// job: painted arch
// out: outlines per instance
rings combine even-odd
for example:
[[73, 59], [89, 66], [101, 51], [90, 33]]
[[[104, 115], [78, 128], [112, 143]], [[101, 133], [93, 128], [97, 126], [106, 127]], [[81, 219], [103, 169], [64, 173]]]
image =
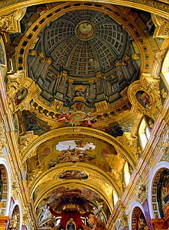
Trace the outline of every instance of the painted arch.
[[143, 206], [138, 202], [133, 202], [131, 205], [130, 209], [129, 222], [129, 230], [141, 230], [148, 226], [146, 221], [145, 212]]
[[164, 217], [165, 213], [166, 206], [168, 205], [169, 201], [169, 183], [168, 185], [169, 177], [169, 162], [161, 161], [162, 162], [158, 163], [152, 172], [150, 178], [150, 182], [148, 188], [148, 200], [150, 212], [150, 215], [152, 219], [157, 217], [160, 218]]
[[[149, 1], [145, 0], [144, 1], [138, 0], [139, 1], [131, 0], [117, 0], [115, 1], [109, 0], [105, 2], [113, 5], [117, 5], [121, 6], [130, 7], [137, 9], [143, 10], [160, 16], [163, 15], [163, 17], [168, 18], [169, 18], [169, 6], [168, 6], [163, 2], [165, 1], [157, 1], [159, 2], [152, 0]], [[2, 1], [0, 4], [0, 13], [1, 15], [5, 15], [8, 11], [8, 13], [22, 8], [30, 6], [44, 3], [48, 2], [49, 3], [55, 2], [55, 0], [48, 0], [44, 1], [40, 0], [19, 0], [21, 1], [13, 0], [9, 0], [7, 1]], [[98, 1], [100, 0], [96, 1], [99, 3], [99, 2], [103, 3], [105, 1]], [[85, 0], [81, 0], [82, 3]]]
[[9, 166], [7, 164], [5, 159], [1, 158], [0, 159], [0, 204], [1, 206], [0, 211], [0, 215], [8, 216], [9, 212], [10, 201], [11, 191], [11, 186], [10, 173]]

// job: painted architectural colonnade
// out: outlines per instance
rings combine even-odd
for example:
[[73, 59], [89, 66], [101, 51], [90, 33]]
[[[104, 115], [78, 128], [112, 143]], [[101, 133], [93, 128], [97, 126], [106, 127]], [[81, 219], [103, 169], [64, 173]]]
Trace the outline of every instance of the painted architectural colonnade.
[[[128, 230], [145, 230], [151, 229], [160, 230], [169, 228], [169, 216], [168, 199], [164, 194], [164, 199], [157, 197], [162, 195], [158, 193], [159, 180], [162, 184], [166, 172], [167, 175], [169, 169], [168, 146], [166, 145], [168, 140], [168, 124], [169, 100], [166, 98], [166, 102], [160, 115], [154, 126], [151, 139], [148, 142], [143, 152], [143, 155], [139, 161], [133, 173], [130, 181], [122, 198], [118, 202], [115, 207], [107, 225], [109, 230], [115, 229]], [[22, 165], [19, 158], [19, 151], [15, 142], [13, 119], [10, 113], [10, 109], [8, 106], [8, 101], [3, 80], [3, 78], [6, 74], [7, 65], [5, 55], [4, 57], [4, 63], [1, 67], [0, 92], [0, 114], [2, 118], [2, 126], [1, 133], [2, 138], [0, 142], [0, 168], [1, 172], [0, 183], [0, 203], [1, 207], [0, 226], [0, 230], [10, 229], [17, 230], [33, 229], [30, 222], [34, 219], [33, 218], [28, 210], [32, 208], [29, 202], [28, 191], [25, 191], [24, 186], [25, 180], [22, 174], [20, 167]], [[111, 4], [119, 4], [124, 6], [128, 6], [148, 11], [151, 13], [159, 15], [162, 13], [165, 18], [169, 18], [169, 7], [162, 3], [157, 3], [151, 1], [151, 6], [147, 5], [146, 1], [115, 1]], [[8, 12], [30, 5], [39, 4], [43, 1], [32, 1], [34, 0], [25, 2], [21, 0], [19, 4], [16, 0], [16, 5], [12, 5], [8, 4], [3, 1], [5, 7], [0, 10], [0, 14], [5, 15], [8, 9]], [[163, 194], [168, 193], [167, 188], [163, 188]], [[18, 22], [14, 26], [19, 30]], [[18, 21], [23, 17], [22, 12]], [[161, 4], [161, 8], [157, 7]], [[162, 206], [166, 202], [165, 207]]]

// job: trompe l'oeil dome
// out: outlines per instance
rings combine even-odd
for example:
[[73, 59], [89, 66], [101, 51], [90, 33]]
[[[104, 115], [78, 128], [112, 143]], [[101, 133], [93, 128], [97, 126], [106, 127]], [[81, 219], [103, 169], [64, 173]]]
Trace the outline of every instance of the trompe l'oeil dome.
[[132, 44], [131, 38], [127, 32], [114, 20], [105, 14], [94, 10], [75, 10], [67, 13], [52, 22], [45, 27], [39, 35], [39, 39], [35, 48], [36, 53], [31, 51], [28, 58], [29, 73], [29, 77], [33, 78], [40, 87], [42, 91], [42, 96], [49, 101], [53, 101], [55, 99], [62, 101], [64, 106], [71, 107], [76, 101], [84, 103], [87, 107], [94, 108], [96, 103], [105, 100], [110, 103], [120, 98], [119, 93], [134, 80], [137, 79], [138, 73], [138, 67], [136, 62], [131, 58], [134, 51]]

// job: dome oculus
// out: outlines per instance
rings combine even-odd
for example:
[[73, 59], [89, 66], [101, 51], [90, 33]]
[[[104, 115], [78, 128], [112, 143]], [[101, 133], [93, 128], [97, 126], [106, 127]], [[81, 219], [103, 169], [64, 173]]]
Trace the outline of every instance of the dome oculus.
[[81, 22], [77, 25], [75, 30], [77, 37], [81, 40], [86, 41], [92, 39], [95, 33], [95, 30], [93, 25], [91, 25], [93, 24], [87, 21], [83, 21]]

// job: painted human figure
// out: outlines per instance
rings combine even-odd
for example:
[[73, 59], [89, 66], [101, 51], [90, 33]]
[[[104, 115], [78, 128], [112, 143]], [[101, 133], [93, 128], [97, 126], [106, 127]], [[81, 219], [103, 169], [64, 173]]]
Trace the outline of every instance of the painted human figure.
[[17, 230], [19, 225], [19, 213], [15, 213], [12, 217], [11, 221], [10, 222], [9, 229], [12, 230]]
[[92, 214], [91, 213], [88, 217], [88, 221], [89, 227], [84, 225], [83, 226], [84, 230], [106, 230], [106, 227], [104, 222], [103, 222], [98, 218], [94, 215]]
[[57, 117], [57, 121], [61, 122], [64, 121], [70, 121], [72, 118], [72, 114], [68, 112], [69, 113], [59, 114]]
[[28, 93], [28, 90], [25, 88], [20, 89], [16, 94], [15, 97], [15, 104], [18, 105], [24, 100]]
[[149, 227], [148, 227], [144, 218], [139, 218], [138, 229], [139, 230], [149, 230]]
[[136, 97], [140, 103], [143, 107], [148, 108], [150, 105], [150, 97], [146, 92], [142, 91], [138, 91], [136, 94]]

